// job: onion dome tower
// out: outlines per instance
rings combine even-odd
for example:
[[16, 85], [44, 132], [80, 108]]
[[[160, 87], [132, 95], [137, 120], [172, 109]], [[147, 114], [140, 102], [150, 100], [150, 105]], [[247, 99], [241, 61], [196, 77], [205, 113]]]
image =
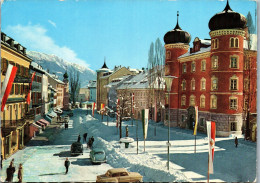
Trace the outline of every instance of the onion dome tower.
[[[214, 15], [210, 20], [208, 25], [209, 25], [211, 40], [211, 63], [210, 67], [211, 85], [211, 90], [210, 101], [215, 101], [213, 106], [211, 103], [210, 111], [214, 113], [219, 113], [230, 114], [227, 118], [232, 120], [236, 122], [236, 129], [241, 129], [242, 123], [242, 117], [238, 117], [241, 115], [242, 116], [243, 106], [243, 67], [244, 51], [243, 46], [244, 42], [245, 30], [247, 22], [245, 17], [243, 15], [232, 10], [229, 4], [229, 1], [227, 0], [226, 6], [223, 11]], [[221, 118], [219, 121], [221, 125]], [[223, 125], [225, 122], [223, 120]]]
[[[178, 90], [179, 92], [179, 88], [180, 68], [180, 64], [178, 61], [178, 57], [188, 52], [189, 46], [189, 44], [191, 37], [189, 33], [181, 29], [179, 25], [178, 19], [179, 15], [179, 11], [177, 11], [177, 22], [175, 27], [173, 30], [169, 31], [164, 35], [165, 49], [166, 53], [165, 62], [165, 75], [177, 76], [175, 77], [178, 77], [174, 79], [172, 83], [172, 87], [170, 96], [170, 100], [173, 101], [178, 101], [179, 95]], [[178, 107], [178, 102], [170, 102], [170, 108], [177, 109]], [[168, 103], [168, 101], [165, 102]]]

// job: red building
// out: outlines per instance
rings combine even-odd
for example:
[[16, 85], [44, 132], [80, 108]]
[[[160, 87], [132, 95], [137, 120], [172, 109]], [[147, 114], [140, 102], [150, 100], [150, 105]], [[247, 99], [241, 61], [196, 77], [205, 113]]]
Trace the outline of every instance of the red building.
[[198, 106], [199, 112], [198, 130], [206, 132], [206, 122], [211, 120], [216, 122], [217, 136], [228, 136], [231, 134], [241, 134], [244, 129], [249, 127], [245, 121], [247, 108], [250, 114], [256, 113], [256, 51], [250, 50], [245, 46], [248, 38], [246, 26], [247, 22], [244, 16], [232, 10], [227, 2], [225, 9], [211, 18], [209, 22], [210, 34], [211, 39], [206, 40], [202, 40], [196, 37], [193, 42], [193, 48], [189, 48], [190, 34], [180, 28], [178, 21], [176, 27], [172, 30], [166, 33], [164, 37], [166, 53], [165, 66], [165, 74], [179, 77], [173, 80], [170, 96], [171, 122], [172, 126], [178, 126], [193, 129], [193, 124], [195, 117], [195, 110], [194, 106]]

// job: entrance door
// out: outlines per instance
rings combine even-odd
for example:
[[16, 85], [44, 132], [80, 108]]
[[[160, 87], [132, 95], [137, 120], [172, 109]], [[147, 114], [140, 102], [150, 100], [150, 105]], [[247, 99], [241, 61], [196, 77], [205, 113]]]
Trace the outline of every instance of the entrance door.
[[195, 107], [191, 106], [187, 109], [188, 113], [187, 124], [188, 128], [193, 130], [194, 129], [195, 121]]

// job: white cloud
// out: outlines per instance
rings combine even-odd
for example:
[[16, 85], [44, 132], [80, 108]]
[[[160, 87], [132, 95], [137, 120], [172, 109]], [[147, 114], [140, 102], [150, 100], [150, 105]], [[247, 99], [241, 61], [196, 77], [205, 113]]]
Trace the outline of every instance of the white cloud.
[[56, 28], [56, 23], [50, 20], [48, 20], [49, 23]]
[[22, 45], [32, 51], [37, 51], [42, 52], [48, 54], [53, 54], [69, 62], [74, 63], [88, 67], [89, 67], [89, 64], [88, 64], [83, 60], [77, 57], [77, 54], [71, 49], [65, 46], [61, 46], [57, 45], [53, 39], [46, 34], [47, 30], [43, 27], [40, 25], [31, 25], [30, 23], [27, 25], [21, 25], [19, 24], [15, 26], [7, 26], [7, 27], [4, 31], [7, 35], [8, 36], [9, 35]]

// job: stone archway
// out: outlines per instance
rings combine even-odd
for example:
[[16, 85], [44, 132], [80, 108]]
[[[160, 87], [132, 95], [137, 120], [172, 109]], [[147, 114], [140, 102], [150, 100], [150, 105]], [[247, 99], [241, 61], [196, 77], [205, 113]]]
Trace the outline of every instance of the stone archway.
[[195, 107], [194, 106], [190, 106], [187, 110], [188, 113], [187, 118], [187, 124], [188, 128], [193, 130], [194, 129], [195, 117]]

